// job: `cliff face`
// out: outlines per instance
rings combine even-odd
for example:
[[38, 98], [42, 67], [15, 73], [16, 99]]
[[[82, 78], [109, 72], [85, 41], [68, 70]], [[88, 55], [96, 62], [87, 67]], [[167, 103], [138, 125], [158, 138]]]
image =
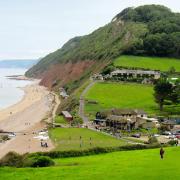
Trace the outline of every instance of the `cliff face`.
[[[178, 54], [180, 35], [180, 29], [179, 14], [172, 13], [169, 9], [163, 6], [149, 5], [147, 6], [142, 6], [134, 9], [132, 8], [128, 8], [124, 10], [116, 16], [113, 19], [110, 23], [88, 35], [80, 37], [76, 37], [67, 42], [62, 48], [46, 56], [26, 73], [27, 76], [34, 77], [38, 77], [42, 79], [41, 84], [42, 84], [50, 88], [54, 85], [61, 85], [70, 84], [73, 86], [89, 76], [92, 73], [100, 71], [103, 67], [109, 63], [115, 58], [123, 53], [143, 55], [162, 55], [167, 52], [171, 55]], [[174, 48], [164, 45], [172, 44], [173, 42]], [[163, 38], [170, 42], [164, 44]], [[174, 28], [169, 30], [173, 23]], [[150, 54], [153, 53], [160, 53], [162, 54]], [[177, 50], [175, 53], [172, 49]], [[161, 50], [157, 49], [161, 47]]]
[[[96, 64], [99, 68], [99, 72], [106, 64], [121, 54], [124, 50], [132, 45], [140, 36], [145, 34], [147, 30], [145, 25], [141, 23], [124, 22], [120, 20], [114, 21], [104, 27], [97, 30], [91, 34], [83, 37], [78, 37], [74, 38], [68, 42], [60, 49], [48, 55], [44, 58], [36, 65], [27, 71], [26, 75], [31, 77], [42, 78], [41, 84], [42, 84], [50, 88], [52, 87], [54, 81], [56, 81], [61, 85], [76, 80], [80, 79], [83, 74], [90, 69], [93, 70], [89, 74], [94, 73], [93, 69], [96, 69]], [[98, 65], [101, 64], [101, 66]]]
[[45, 86], [51, 89], [54, 84], [55, 86], [55, 83], [60, 83], [61, 87], [69, 82], [70, 82], [78, 80], [81, 76], [83, 74], [89, 69], [93, 66], [94, 62], [95, 61], [89, 61], [85, 60], [87, 61], [80, 61], [76, 63], [73, 64], [72, 62], [65, 63], [53, 65], [46, 71], [40, 76], [42, 76], [42, 80], [40, 83], [40, 84]]

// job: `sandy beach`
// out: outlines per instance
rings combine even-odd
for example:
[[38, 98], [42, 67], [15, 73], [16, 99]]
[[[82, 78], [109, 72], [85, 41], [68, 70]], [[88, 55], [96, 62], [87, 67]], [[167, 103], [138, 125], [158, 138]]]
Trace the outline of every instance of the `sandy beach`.
[[10, 140], [9, 140], [4, 143], [0, 143], [0, 157], [1, 157], [10, 151], [15, 151], [19, 153], [33, 152], [40, 151], [47, 151], [53, 148], [53, 146], [50, 140], [45, 140], [48, 144], [48, 148], [42, 148], [40, 145], [40, 139], [35, 138], [39, 132], [46, 128], [46, 124], [41, 121], [48, 116], [52, 110], [53, 106], [53, 97], [48, 90], [44, 87], [38, 85], [38, 82], [36, 82], [31, 85], [29, 85], [23, 88], [25, 94], [22, 100], [16, 104], [8, 108], [4, 109], [0, 111], [0, 130], [9, 132], [13, 132], [17, 135]]

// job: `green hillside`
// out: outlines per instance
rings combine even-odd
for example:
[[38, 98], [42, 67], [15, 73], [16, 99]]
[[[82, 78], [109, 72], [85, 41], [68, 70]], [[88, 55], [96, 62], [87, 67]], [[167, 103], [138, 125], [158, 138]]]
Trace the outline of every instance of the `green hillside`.
[[[124, 83], [96, 83], [87, 93], [85, 97], [87, 101], [88, 100], [93, 100], [97, 102], [97, 104], [91, 103], [86, 102], [85, 111], [88, 115], [94, 117], [97, 111], [100, 111], [104, 109], [115, 108], [127, 108], [138, 109], [142, 109], [148, 113], [151, 114], [158, 114], [160, 113], [157, 105], [154, 100], [153, 93], [153, 86], [148, 85], [136, 84], [130, 83], [132, 84]], [[179, 109], [180, 109], [179, 105], [175, 106], [177, 105], [171, 106], [173, 105], [168, 105], [164, 107], [164, 111], [163, 113], [171, 114], [175, 114], [179, 113]]]
[[146, 55], [176, 57], [180, 57], [179, 45], [180, 39], [180, 14], [171, 12], [171, 10], [163, 6], [157, 5], [147, 5], [134, 8], [127, 8], [113, 18], [111, 22], [88, 35], [80, 37], [76, 37], [67, 42], [62, 48], [44, 57], [39, 63], [29, 70], [26, 74], [28, 76], [38, 77], [42, 78], [42, 84], [51, 88], [54, 84], [59, 85], [71, 84], [72, 85], [67, 87], [71, 90], [77, 88], [77, 83], [81, 82], [89, 77], [90, 74], [98, 72], [111, 62], [122, 54]]
[[144, 150], [120, 152], [116, 152], [105, 154], [91, 156], [72, 158], [68, 158], [56, 159], [56, 167], [40, 168], [0, 168], [0, 179], [12, 180], [34, 180], [38, 178], [40, 180], [45, 180], [49, 179], [54, 180], [60, 179], [67, 180], [85, 180], [100, 179], [107, 180], [112, 179], [117, 180], [121, 179], [136, 180], [134, 179], [143, 180], [156, 180], [160, 179], [165, 180], [175, 180], [180, 179], [179, 163], [180, 161], [180, 147], [175, 148], [165, 148], [165, 158], [161, 161], [159, 154], [159, 149]]
[[133, 68], [134, 67], [148, 69], [164, 71], [168, 71], [171, 67], [174, 67], [176, 71], [176, 72], [180, 72], [180, 61], [179, 59], [171, 58], [166, 58], [154, 57], [150, 57], [132, 56], [121, 56], [114, 60], [114, 66], [118, 66], [129, 67]]
[[27, 75], [32, 76], [32, 75], [41, 73], [47, 70], [52, 64], [73, 62], [74, 64], [78, 61], [89, 60], [103, 61], [106, 59], [110, 59], [116, 57], [122, 53], [125, 47], [130, 47], [136, 40], [142, 36], [147, 32], [147, 28], [145, 24], [141, 23], [127, 22], [112, 22], [86, 36], [76, 37], [67, 42], [62, 48], [48, 55], [44, 58], [35, 66], [27, 72]]

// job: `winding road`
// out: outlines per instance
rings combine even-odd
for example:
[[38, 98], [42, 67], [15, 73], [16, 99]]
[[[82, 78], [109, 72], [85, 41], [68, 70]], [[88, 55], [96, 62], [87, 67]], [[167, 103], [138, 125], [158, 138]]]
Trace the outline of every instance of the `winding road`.
[[79, 104], [80, 104], [79, 107], [79, 116], [82, 118], [84, 125], [87, 125], [89, 121], [88, 117], [85, 115], [84, 109], [85, 105], [85, 101], [84, 97], [85, 95], [88, 91], [96, 82], [97, 81], [93, 81], [85, 88], [80, 97]]

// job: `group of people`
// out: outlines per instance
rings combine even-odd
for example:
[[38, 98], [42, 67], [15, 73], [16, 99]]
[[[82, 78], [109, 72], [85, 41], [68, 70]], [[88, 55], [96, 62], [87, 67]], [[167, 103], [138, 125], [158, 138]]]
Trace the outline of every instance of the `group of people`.
[[47, 142], [45, 142], [41, 141], [41, 147], [43, 147], [47, 148], [48, 146]]

